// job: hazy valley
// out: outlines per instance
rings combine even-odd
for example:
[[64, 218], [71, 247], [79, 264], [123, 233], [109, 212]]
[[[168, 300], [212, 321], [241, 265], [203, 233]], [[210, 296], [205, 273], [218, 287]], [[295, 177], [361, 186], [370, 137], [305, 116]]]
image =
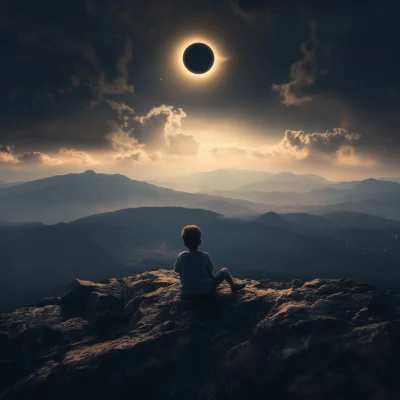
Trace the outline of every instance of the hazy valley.
[[[201, 194], [180, 192], [129, 179], [120, 175], [107, 175], [88, 172], [43, 179], [0, 189], [1, 218], [0, 231], [0, 248], [2, 256], [0, 294], [2, 311], [34, 301], [39, 297], [59, 295], [68, 281], [75, 278], [95, 280], [110, 276], [121, 277], [156, 267], [171, 268], [177, 254], [183, 249], [180, 237], [182, 226], [189, 224], [198, 224], [204, 232], [203, 249], [211, 254], [217, 269], [227, 265], [240, 277], [281, 279], [325, 277], [330, 278], [349, 278], [372, 282], [388, 288], [398, 288], [400, 247], [400, 221], [384, 218], [377, 208], [369, 214], [351, 211], [338, 200], [352, 199], [358, 211], [362, 210], [361, 204], [380, 201], [395, 204], [400, 184], [375, 180], [336, 184], [340, 189], [327, 188], [304, 192], [256, 192], [258, 198], [245, 198], [244, 193], [254, 196], [254, 192], [223, 192], [226, 196], [234, 194], [243, 196], [243, 201]], [[334, 204], [305, 206], [301, 202], [314, 201]], [[276, 212], [288, 209], [295, 211], [306, 208], [309, 212]], [[300, 176], [299, 181], [306, 179], [317, 180], [314, 176]], [[122, 209], [122, 210], [94, 215], [99, 212]], [[273, 198], [276, 205], [270, 207]], [[156, 207], [141, 207], [149, 204]]]

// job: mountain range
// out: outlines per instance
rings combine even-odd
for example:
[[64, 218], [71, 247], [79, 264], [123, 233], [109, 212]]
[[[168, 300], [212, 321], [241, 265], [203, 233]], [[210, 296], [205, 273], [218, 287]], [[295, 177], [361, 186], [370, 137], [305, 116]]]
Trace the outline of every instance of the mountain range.
[[[81, 174], [71, 174], [52, 177], [0, 187], [0, 221], [19, 222], [38, 222], [49, 223], [68, 222], [90, 215], [126, 208], [148, 206], [177, 206], [206, 209], [232, 217], [247, 217], [271, 211], [279, 213], [306, 213], [318, 215], [340, 211], [361, 212], [377, 216], [400, 220], [400, 183], [373, 179], [349, 182], [331, 183], [315, 175], [295, 175], [291, 173], [270, 174], [258, 171], [234, 170], [218, 170], [195, 175], [195, 180], [206, 182], [212, 190], [207, 193], [190, 193], [157, 186], [149, 183], [130, 179], [122, 175], [99, 174], [89, 170]], [[223, 186], [237, 185], [243, 179], [262, 174], [268, 176], [262, 181], [242, 186], [240, 190], [221, 190]], [[292, 188], [292, 191], [273, 191], [278, 187], [285, 190]], [[251, 191], [255, 188], [266, 190]], [[307, 191], [311, 187], [318, 188]]]
[[192, 192], [205, 192], [215, 190], [215, 188], [219, 188], [222, 190], [235, 190], [239, 186], [248, 184], [257, 181], [263, 180], [269, 177], [273, 176], [273, 174], [268, 172], [242, 169], [229, 168], [227, 169], [219, 169], [211, 171], [195, 173], [178, 177], [161, 178], [150, 182], [158, 186], [166, 187], [177, 190], [182, 190]]
[[327, 187], [332, 184], [324, 178], [314, 174], [296, 175], [289, 172], [285, 172], [272, 175], [263, 180], [253, 182], [237, 188], [236, 190], [248, 192], [257, 191], [265, 191], [270, 192], [277, 191], [286, 192], [284, 191], [297, 192], [306, 192], [308, 191]]
[[37, 223], [6, 223], [0, 225], [0, 251], [2, 258], [0, 269], [0, 307], [3, 311], [31, 302], [38, 297], [58, 295], [68, 281], [75, 278], [95, 280], [110, 276], [121, 277], [155, 267], [171, 268], [178, 253], [184, 249], [180, 235], [183, 225], [196, 224], [201, 227], [204, 236], [202, 248], [210, 253], [217, 268], [227, 266], [240, 277], [255, 277], [285, 280], [294, 278], [343, 277], [374, 282], [386, 287], [397, 288], [399, 280], [398, 260], [400, 256], [400, 226], [398, 222], [362, 214], [336, 213], [320, 217], [302, 214], [281, 215], [269, 213], [246, 220], [225, 217], [209, 211], [174, 207], [148, 207], [128, 209], [86, 217], [73, 222], [48, 225]]
[[[181, 192], [130, 179], [121, 175], [108, 175], [87, 171], [82, 174], [71, 174], [18, 183], [0, 189], [0, 285], [0, 310], [22, 305], [37, 297], [58, 294], [69, 280], [77, 277], [96, 280], [108, 276], [121, 277], [155, 267], [170, 268], [182, 246], [179, 234], [183, 226], [197, 223], [204, 231], [204, 248], [210, 251], [218, 268], [227, 265], [241, 277], [271, 277], [282, 280], [294, 278], [343, 277], [375, 282], [387, 287], [396, 288], [400, 274], [398, 270], [400, 226], [400, 183], [371, 179], [358, 182], [344, 182], [306, 192], [219, 191], [207, 194]], [[281, 183], [295, 179], [322, 184], [326, 181], [313, 175], [269, 174], [258, 172], [265, 179]], [[221, 170], [209, 175], [214, 176], [241, 175], [247, 178], [254, 171]]]
[[400, 199], [400, 183], [373, 179], [369, 179], [359, 182], [345, 182], [321, 189], [317, 189], [302, 193], [298, 192], [279, 192], [275, 191], [271, 192], [261, 191], [252, 192], [236, 191], [214, 191], [209, 193], [227, 198], [247, 200], [256, 203], [265, 205], [269, 210], [281, 213], [304, 212], [319, 215], [339, 211], [361, 212], [392, 219], [400, 220], [400, 210], [398, 206]]
[[116, 175], [98, 174], [93, 171], [87, 171], [81, 174], [70, 174], [51, 177], [23, 183], [9, 187], [0, 188], [0, 221], [29, 222], [40, 222], [47, 223], [68, 222], [89, 215], [131, 207], [152, 206], [179, 206], [206, 209], [231, 216], [248, 215], [266, 211], [265, 207], [253, 203], [246, 200], [228, 199], [217, 196], [181, 192], [155, 186], [148, 183], [129, 179], [122, 175]]
[[221, 169], [205, 172], [195, 173], [179, 177], [173, 177], [152, 181], [155, 185], [192, 192], [209, 192], [217, 189], [221, 190], [248, 191], [296, 191], [303, 192], [314, 189], [326, 187], [333, 183], [320, 176], [312, 174], [297, 175], [290, 172], [273, 173], [262, 171], [230, 168], [232, 169]]

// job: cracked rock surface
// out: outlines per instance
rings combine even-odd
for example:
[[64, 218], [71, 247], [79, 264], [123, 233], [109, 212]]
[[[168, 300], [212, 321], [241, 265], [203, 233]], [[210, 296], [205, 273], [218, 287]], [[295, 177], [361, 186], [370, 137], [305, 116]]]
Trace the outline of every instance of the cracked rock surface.
[[179, 279], [173, 271], [155, 270], [121, 279], [106, 279], [98, 283], [76, 280], [69, 284], [63, 297], [43, 299], [33, 306], [21, 308], [0, 317], [0, 400], [21, 399], [117, 399], [121, 398], [150, 399], [374, 399], [399, 399], [400, 392], [400, 294], [378, 289], [371, 285], [349, 280], [315, 280], [307, 282], [296, 280], [290, 283], [263, 281], [248, 281], [245, 290], [234, 294], [224, 285], [213, 295], [198, 299], [186, 299], [181, 296]]

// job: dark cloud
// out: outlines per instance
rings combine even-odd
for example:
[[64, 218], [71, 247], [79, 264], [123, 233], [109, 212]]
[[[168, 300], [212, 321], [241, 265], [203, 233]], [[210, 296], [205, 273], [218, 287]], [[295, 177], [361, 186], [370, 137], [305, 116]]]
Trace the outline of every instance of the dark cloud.
[[240, 17], [246, 22], [257, 29], [265, 30], [272, 27], [278, 17], [278, 13], [281, 7], [281, 3], [277, 0], [229, 0], [230, 6], [233, 12]]
[[[54, 162], [44, 156], [52, 154], [54, 159], [70, 157], [83, 164], [93, 149], [104, 151], [111, 147], [117, 157], [136, 159], [159, 159], [164, 154], [197, 153], [200, 138], [189, 135], [181, 125], [185, 117], [179, 106], [191, 116], [202, 113], [205, 123], [214, 118], [230, 122], [232, 117], [249, 125], [249, 135], [254, 127], [267, 133], [269, 141], [280, 142], [279, 132], [333, 132], [333, 128], [339, 126], [362, 135], [362, 139], [341, 145], [343, 159], [354, 159], [353, 147], [358, 153], [375, 151], [379, 159], [396, 166], [400, 152], [400, 138], [398, 134], [400, 93], [399, 57], [400, 45], [399, 5], [395, 2], [366, 0], [361, 7], [354, 7], [354, 2], [342, 0], [327, 2], [312, 0], [246, 0], [204, 0], [199, 8], [198, 2], [153, 0], [145, 1], [117, 0], [76, 0], [56, 2], [49, 0], [6, 0], [0, 4], [0, 38], [2, 45], [2, 73], [0, 77], [0, 142], [11, 146], [0, 148], [0, 162], [11, 164]], [[198, 94], [178, 80], [169, 80], [173, 74], [167, 61], [175, 42], [193, 33], [202, 33], [216, 40], [229, 58], [223, 81]], [[331, 137], [328, 147], [320, 135], [307, 145], [292, 134], [287, 134], [288, 145], [327, 154], [344, 136]], [[230, 150], [216, 149], [219, 156], [250, 154], [251, 151], [232, 146]], [[172, 108], [159, 108], [158, 104], [174, 104]], [[300, 106], [282, 108], [281, 103]], [[260, 157], [265, 157], [264, 152], [253, 152]]]
[[314, 84], [319, 75], [324, 75], [329, 71], [321, 65], [321, 63], [328, 53], [328, 49], [320, 41], [316, 35], [317, 24], [313, 21], [310, 25], [310, 38], [306, 41], [302, 43], [300, 47], [303, 54], [303, 59], [292, 63], [290, 75], [291, 81], [283, 84], [273, 84], [272, 86], [273, 90], [279, 92], [281, 97], [282, 102], [286, 105], [299, 105], [309, 101], [313, 98], [312, 97], [307, 90], [309, 88]]
[[[44, 85], [52, 86], [55, 82], [61, 86], [75, 88], [81, 85], [86, 85], [97, 94], [121, 93], [126, 91], [131, 92], [134, 86], [127, 82], [128, 74], [128, 65], [132, 58], [132, 45], [129, 38], [129, 30], [117, 27], [118, 22], [109, 17], [105, 19], [102, 15], [93, 13], [85, 1], [74, 0], [55, 3], [49, 0], [39, 0], [34, 4], [28, 0], [5, 1], [4, 9], [0, 21], [0, 27], [3, 37], [7, 37], [9, 45], [4, 47], [4, 55], [11, 61], [17, 61], [13, 66], [20, 72], [19, 77], [36, 85], [28, 89], [40, 90]], [[16, 79], [9, 79], [8, 85], [10, 89], [17, 84]], [[36, 76], [36, 81], [31, 80]], [[15, 73], [10, 75], [14, 77]]]
[[39, 143], [40, 148], [55, 149], [59, 147], [97, 147], [105, 145], [105, 135], [110, 132], [110, 125], [114, 116], [112, 111], [101, 107], [91, 110], [90, 105], [99, 104], [102, 98], [121, 96], [125, 94], [132, 96], [133, 90], [132, 76], [130, 69], [133, 56], [129, 28], [112, 15], [91, 7], [88, 1], [72, 0], [68, 2], [53, 2], [49, 0], [39, 0], [34, 4], [27, 0], [3, 1], [0, 16], [0, 41], [5, 44], [2, 48], [2, 74], [0, 78], [0, 141], [17, 145], [28, 150]]
[[126, 39], [125, 44], [119, 56], [115, 61], [114, 68], [115, 73], [113, 77], [108, 77], [106, 71], [98, 67], [95, 71], [88, 72], [88, 70], [80, 66], [76, 68], [75, 74], [71, 77], [71, 85], [76, 88], [83, 86], [90, 88], [94, 95], [98, 96], [122, 94], [135, 91], [133, 85], [128, 83], [128, 65], [132, 58], [132, 45], [130, 40]]
[[245, 13], [255, 13], [263, 11], [268, 9], [269, 10], [278, 10], [280, 6], [280, 2], [277, 0], [234, 0], [233, 3], [235, 3], [240, 10]]

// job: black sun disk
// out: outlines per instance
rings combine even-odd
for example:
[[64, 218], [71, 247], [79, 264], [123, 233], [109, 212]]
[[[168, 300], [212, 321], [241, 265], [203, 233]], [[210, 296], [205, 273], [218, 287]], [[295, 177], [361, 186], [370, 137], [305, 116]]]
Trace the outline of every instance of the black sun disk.
[[183, 56], [183, 61], [185, 66], [188, 70], [194, 74], [203, 74], [207, 72], [212, 68], [214, 64], [215, 58], [214, 54], [211, 48], [207, 45], [203, 43], [193, 43], [185, 49]]

